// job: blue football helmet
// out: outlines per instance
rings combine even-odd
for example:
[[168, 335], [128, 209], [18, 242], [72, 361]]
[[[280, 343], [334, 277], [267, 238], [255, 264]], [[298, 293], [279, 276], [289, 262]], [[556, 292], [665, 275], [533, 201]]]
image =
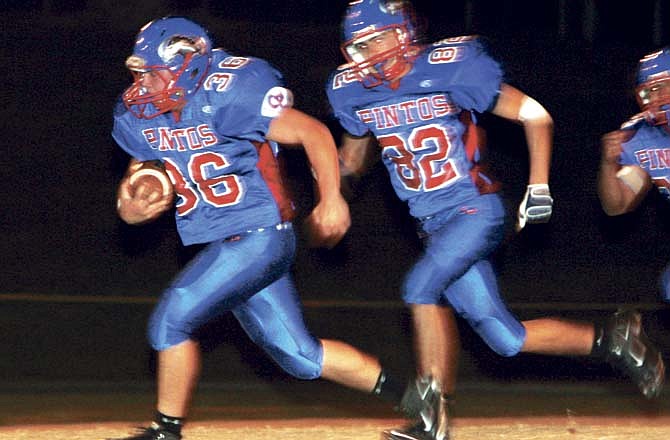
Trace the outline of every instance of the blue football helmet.
[[[416, 31], [412, 6], [408, 1], [398, 0], [358, 0], [350, 2], [342, 24], [343, 40], [341, 48], [348, 65], [366, 87], [374, 87], [386, 81], [392, 81], [405, 71], [415, 57]], [[369, 55], [366, 50], [369, 43], [386, 31], [391, 31], [395, 33], [395, 46], [379, 53]]]
[[670, 46], [663, 49], [647, 55], [640, 60], [637, 73], [636, 90], [636, 97], [646, 119], [653, 125], [665, 125], [669, 124], [670, 100]]
[[[139, 118], [150, 119], [179, 107], [199, 88], [206, 76], [212, 57], [212, 43], [205, 29], [190, 20], [180, 17], [164, 17], [150, 22], [141, 29], [137, 37], [132, 55], [126, 61], [126, 66], [133, 74], [135, 78], [134, 83], [123, 93], [123, 100], [129, 111]], [[170, 79], [163, 90], [150, 93], [142, 83], [143, 75], [157, 70], [168, 70]]]

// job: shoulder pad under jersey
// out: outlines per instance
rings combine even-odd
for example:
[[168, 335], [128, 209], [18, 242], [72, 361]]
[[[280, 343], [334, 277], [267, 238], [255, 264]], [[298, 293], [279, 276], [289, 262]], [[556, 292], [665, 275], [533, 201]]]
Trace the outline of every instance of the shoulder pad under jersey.
[[327, 90], [339, 90], [347, 87], [353, 85], [355, 89], [361, 89], [362, 87], [358, 77], [351, 69], [350, 64], [342, 64], [330, 74], [327, 85]]
[[460, 45], [477, 44], [481, 46], [482, 41], [480, 37], [476, 35], [466, 35], [464, 36], [450, 37], [439, 40], [432, 43], [432, 46], [439, 46]]
[[256, 88], [261, 88], [267, 85], [271, 87], [284, 81], [282, 76], [277, 69], [272, 66], [266, 61], [260, 58], [236, 56], [231, 55], [222, 50], [215, 50], [211, 69], [203, 85], [205, 90], [212, 91], [222, 92], [231, 90], [237, 81], [246, 82], [251, 81], [255, 83]]
[[647, 119], [645, 118], [644, 111], [635, 115], [630, 118], [625, 122], [621, 124], [620, 129], [623, 130], [637, 130], [643, 125], [647, 123]]
[[483, 43], [482, 39], [476, 36], [464, 36], [441, 40], [425, 47], [416, 62], [414, 72], [417, 83], [421, 88], [429, 87], [433, 90], [440, 90], [449, 93], [453, 101], [462, 108], [483, 112], [489, 109], [497, 96], [504, 74], [499, 62], [490, 56]]
[[119, 97], [114, 106], [113, 112], [113, 116], [116, 117], [120, 117], [129, 111], [127, 109], [121, 97]]
[[457, 62], [486, 51], [482, 41], [478, 36], [474, 35], [469, 36], [451, 37], [436, 41], [428, 45], [424, 50], [428, 55], [428, 61], [432, 64], [440, 64]]

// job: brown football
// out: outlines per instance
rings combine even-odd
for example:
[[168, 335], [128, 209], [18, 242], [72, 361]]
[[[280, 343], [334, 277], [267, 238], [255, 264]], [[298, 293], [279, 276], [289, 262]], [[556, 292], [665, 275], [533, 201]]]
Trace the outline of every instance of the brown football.
[[144, 190], [147, 197], [153, 192], [157, 192], [163, 196], [174, 196], [174, 189], [171, 181], [167, 173], [160, 163], [152, 161], [141, 162], [138, 167], [132, 173], [129, 179], [129, 183], [134, 192], [141, 187], [146, 186], [148, 190]]

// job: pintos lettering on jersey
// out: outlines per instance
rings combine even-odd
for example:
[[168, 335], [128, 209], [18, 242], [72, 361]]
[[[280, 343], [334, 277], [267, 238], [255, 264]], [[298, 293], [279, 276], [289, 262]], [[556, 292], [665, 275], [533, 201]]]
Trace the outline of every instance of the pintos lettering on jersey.
[[196, 127], [189, 127], [173, 129], [169, 127], [162, 127], [147, 129], [142, 131], [143, 136], [152, 149], [160, 151], [184, 151], [197, 150], [217, 144], [218, 140], [213, 130], [206, 124], [202, 124]]
[[420, 121], [423, 122], [442, 117], [447, 115], [459, 113], [460, 109], [455, 105], [443, 94], [439, 94], [393, 104], [357, 110], [357, 115], [362, 122], [367, 125], [373, 125], [378, 129], [386, 129], [413, 124]]
[[660, 148], [656, 149], [646, 149], [635, 152], [636, 159], [642, 168], [649, 170], [670, 169], [670, 148]]

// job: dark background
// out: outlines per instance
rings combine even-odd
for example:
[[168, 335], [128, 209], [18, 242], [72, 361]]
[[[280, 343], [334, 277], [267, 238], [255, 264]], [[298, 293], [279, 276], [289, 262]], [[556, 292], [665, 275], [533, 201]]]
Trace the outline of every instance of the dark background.
[[[110, 138], [113, 103], [131, 79], [123, 65], [139, 28], [150, 19], [170, 14], [187, 15], [205, 25], [217, 45], [237, 54], [265, 58], [282, 70], [296, 97], [296, 106], [326, 122], [338, 138], [339, 130], [330, 118], [324, 87], [329, 72], [342, 62], [339, 50], [339, 23], [346, 2], [285, 1], [6, 1], [0, 2], [2, 73], [2, 201], [0, 255], [0, 327], [7, 355], [0, 365], [7, 379], [83, 376], [130, 377], [141, 367], [129, 366], [144, 348], [143, 327], [153, 301], [196, 249], [182, 248], [169, 215], [142, 228], [125, 226], [115, 214], [115, 191], [128, 159]], [[509, 1], [475, 0], [471, 1], [415, 1], [429, 40], [474, 33], [484, 35], [507, 72], [507, 81], [539, 100], [555, 118], [555, 146], [551, 182], [555, 210], [551, 223], [510, 234], [495, 258], [503, 296], [520, 316], [553, 313], [582, 316], [606, 313], [622, 305], [639, 305], [650, 317], [651, 331], [661, 346], [670, 348], [668, 310], [659, 297], [656, 278], [669, 259], [668, 210], [653, 193], [638, 212], [615, 219], [602, 215], [595, 190], [600, 137], [638, 111], [632, 91], [637, 59], [669, 42], [670, 8], [661, 1], [612, 2], [598, 1]], [[378, 166], [365, 178], [351, 206], [353, 225], [347, 237], [332, 252], [299, 247], [294, 274], [306, 306], [306, 317], [317, 334], [353, 340], [362, 346], [400, 358], [407, 357], [408, 324], [399, 297], [399, 285], [419, 249], [406, 209], [391, 192], [384, 170]], [[485, 114], [480, 121], [486, 129], [493, 173], [503, 182], [510, 221], [526, 187], [527, 152], [521, 127]], [[312, 204], [311, 182], [302, 152], [287, 153], [289, 180], [303, 218]], [[244, 339], [232, 322], [223, 322], [227, 341]], [[249, 349], [242, 341], [241, 360], [248, 365]], [[479, 347], [475, 337], [467, 347]]]

